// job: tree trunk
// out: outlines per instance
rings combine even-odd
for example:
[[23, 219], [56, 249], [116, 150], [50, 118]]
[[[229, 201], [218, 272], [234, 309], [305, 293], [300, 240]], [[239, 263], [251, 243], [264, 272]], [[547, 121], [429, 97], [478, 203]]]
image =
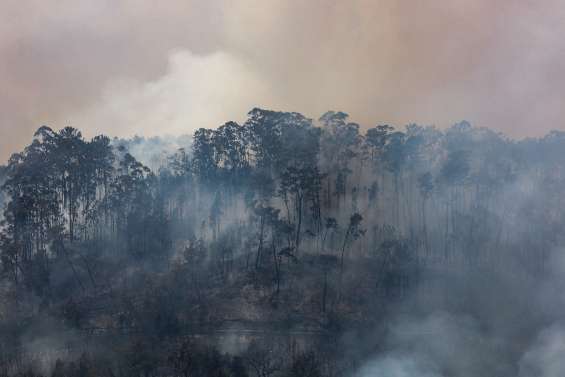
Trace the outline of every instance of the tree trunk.
[[297, 227], [295, 239], [295, 250], [298, 255], [298, 253], [300, 244], [300, 240], [302, 221], [303, 194], [297, 194], [296, 202], [297, 210]]
[[259, 245], [258, 246], [256, 257], [255, 269], [257, 270], [259, 267], [261, 255], [263, 247], [264, 227], [264, 216], [261, 216], [260, 225]]

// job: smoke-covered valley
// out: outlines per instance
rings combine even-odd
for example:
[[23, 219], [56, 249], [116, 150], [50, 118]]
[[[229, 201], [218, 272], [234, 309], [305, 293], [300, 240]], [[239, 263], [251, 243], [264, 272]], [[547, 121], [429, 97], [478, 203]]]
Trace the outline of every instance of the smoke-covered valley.
[[13, 155], [0, 172], [3, 213], [0, 243], [0, 376], [222, 376], [471, 377], [486, 376], [551, 377], [565, 374], [565, 241], [562, 230], [565, 225], [565, 132], [553, 131], [543, 137], [518, 140], [462, 121], [446, 129], [412, 124], [400, 129], [388, 125], [360, 126], [341, 111], [329, 111], [314, 121], [300, 114], [254, 108], [243, 123], [228, 122], [215, 129], [199, 129], [190, 136], [118, 139], [108, 135], [85, 139], [78, 129], [41, 127], [24, 150]]

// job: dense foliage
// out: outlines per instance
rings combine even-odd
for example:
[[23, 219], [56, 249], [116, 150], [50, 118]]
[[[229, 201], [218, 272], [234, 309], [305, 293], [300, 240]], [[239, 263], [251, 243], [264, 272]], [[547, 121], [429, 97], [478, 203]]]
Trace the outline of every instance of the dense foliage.
[[[253, 109], [244, 124], [229, 122], [216, 129], [197, 129], [188, 148], [175, 151], [151, 170], [129, 153], [126, 142], [115, 142], [103, 135], [86, 141], [78, 130], [69, 127], [58, 131], [42, 126], [27, 149], [12, 156], [0, 173], [4, 210], [0, 244], [2, 278], [0, 288], [0, 375], [105, 376], [339, 376], [352, 374], [367, 360], [388, 351], [386, 325], [405, 315], [423, 316], [438, 310], [472, 316], [485, 328], [496, 323], [516, 323], [516, 328], [505, 332], [502, 341], [513, 346], [497, 375], [517, 375], [517, 365], [540, 323], [550, 322], [557, 314], [552, 308], [536, 314], [528, 310], [534, 293], [542, 292], [535, 282], [549, 273], [554, 252], [564, 246], [565, 134], [556, 131], [542, 138], [514, 141], [492, 131], [462, 122], [444, 130], [410, 124], [403, 131], [383, 124], [364, 131], [343, 112], [328, 112], [315, 122], [300, 114]], [[513, 293], [519, 281], [532, 281], [521, 297]], [[457, 375], [458, 365], [440, 365], [444, 375]], [[500, 303], [512, 308], [492, 314], [490, 307]]]

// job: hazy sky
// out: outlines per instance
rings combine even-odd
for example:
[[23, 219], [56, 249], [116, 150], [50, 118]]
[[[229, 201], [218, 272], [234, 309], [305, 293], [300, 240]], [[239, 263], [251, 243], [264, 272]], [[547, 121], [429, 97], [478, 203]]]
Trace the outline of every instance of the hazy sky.
[[170, 0], [165, 1], [103, 0], [0, 0], [0, 162], [28, 143], [34, 130], [43, 124], [58, 128], [69, 125], [79, 128], [89, 137], [101, 133], [120, 136], [191, 133], [197, 127], [214, 127], [229, 119], [242, 120], [253, 106], [302, 112], [315, 119], [327, 109], [344, 110], [365, 126], [384, 122], [398, 126], [411, 122], [445, 126], [464, 118], [479, 126], [488, 126], [516, 137], [540, 135], [551, 129], [565, 129], [565, 0], [323, 0], [256, 0], [252, 1]]

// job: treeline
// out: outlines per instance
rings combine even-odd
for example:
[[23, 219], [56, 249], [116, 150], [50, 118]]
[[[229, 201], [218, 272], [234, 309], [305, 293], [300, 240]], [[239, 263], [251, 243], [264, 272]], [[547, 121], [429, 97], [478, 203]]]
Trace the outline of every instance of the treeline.
[[[340, 334], [349, 329], [378, 324], [387, 317], [387, 309], [417, 290], [429, 289], [430, 271], [455, 272], [476, 268], [522, 270], [543, 275], [550, 251], [563, 244], [560, 230], [565, 224], [563, 208], [565, 170], [565, 133], [553, 132], [543, 138], [514, 141], [492, 131], [461, 122], [445, 130], [412, 124], [401, 130], [383, 124], [363, 130], [344, 113], [331, 111], [314, 121], [296, 113], [270, 111], [255, 108], [244, 123], [229, 122], [215, 129], [197, 129], [188, 148], [178, 150], [150, 169], [131, 155], [126, 142], [115, 142], [103, 135], [86, 141], [78, 130], [68, 127], [58, 131], [42, 126], [24, 151], [13, 155], [2, 170], [4, 210], [0, 242], [2, 276], [0, 312], [0, 375], [18, 374], [155, 376], [159, 375], [302, 376], [343, 375], [357, 366], [366, 353], [347, 355], [340, 352]], [[261, 327], [259, 339], [226, 354], [218, 351], [221, 347], [198, 336], [203, 330], [215, 332], [229, 320]], [[292, 333], [312, 332], [277, 363], [264, 342], [274, 330]], [[52, 354], [29, 344], [52, 344], [54, 338], [66, 350]]]

